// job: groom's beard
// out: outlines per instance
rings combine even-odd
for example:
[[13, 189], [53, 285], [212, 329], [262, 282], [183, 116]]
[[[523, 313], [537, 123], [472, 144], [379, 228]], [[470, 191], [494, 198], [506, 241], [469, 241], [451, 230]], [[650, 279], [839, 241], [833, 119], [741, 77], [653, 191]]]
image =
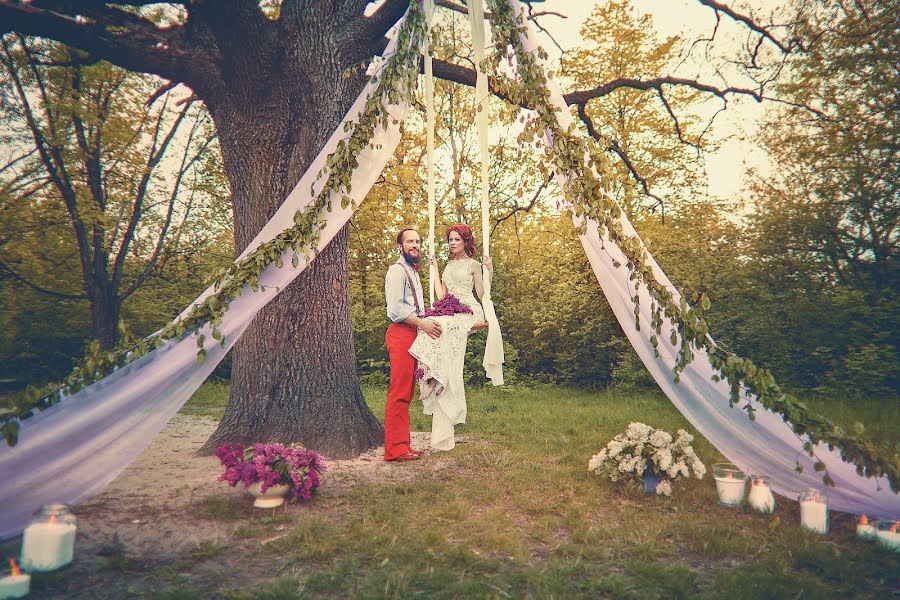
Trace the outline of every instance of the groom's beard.
[[405, 261], [411, 266], [417, 265], [420, 261], [421, 256], [417, 255], [413, 255], [410, 253], [402, 251], [402, 255]]

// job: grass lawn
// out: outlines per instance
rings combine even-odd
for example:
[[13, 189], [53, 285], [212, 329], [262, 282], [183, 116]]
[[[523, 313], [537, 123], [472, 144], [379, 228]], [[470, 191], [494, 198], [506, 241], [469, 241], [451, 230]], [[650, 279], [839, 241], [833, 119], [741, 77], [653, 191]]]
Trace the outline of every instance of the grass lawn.
[[[487, 388], [469, 393], [469, 423], [457, 431], [466, 439], [450, 454], [425, 456], [421, 477], [410, 483], [363, 483], [338, 498], [317, 498], [310, 504], [291, 507], [279, 517], [261, 516], [251, 508], [207, 499], [197, 508], [201, 518], [234, 520], [236, 538], [255, 540], [287, 527], [290, 534], [238, 558], [248, 573], [267, 573], [264, 585], [238, 586], [225, 574], [203, 578], [202, 584], [189, 576], [210, 556], [230, 553], [229, 544], [200, 550], [175, 569], [185, 577], [165, 577], [175, 567], [165, 564], [145, 574], [145, 580], [169, 581], [150, 595], [159, 598], [277, 599], [323, 597], [397, 598], [420, 597], [453, 598], [886, 598], [900, 590], [900, 553], [888, 554], [854, 537], [851, 516], [832, 513], [830, 534], [822, 538], [799, 528], [797, 503], [779, 497], [773, 516], [717, 507], [712, 479], [677, 481], [673, 498], [648, 497], [636, 486], [618, 486], [588, 473], [587, 459], [631, 421], [638, 420], [673, 432], [689, 425], [664, 397], [656, 393], [587, 392], [551, 386]], [[897, 405], [857, 406], [852, 413], [821, 402], [815, 407], [845, 424], [862, 419], [876, 438], [897, 438]], [[225, 385], [207, 384], [184, 408], [185, 413], [219, 416], [228, 393]], [[699, 436], [693, 445], [707, 465], [722, 459], [711, 445]], [[384, 388], [366, 388], [365, 395], [375, 414], [383, 416]], [[430, 423], [413, 404], [413, 430], [430, 430]]]

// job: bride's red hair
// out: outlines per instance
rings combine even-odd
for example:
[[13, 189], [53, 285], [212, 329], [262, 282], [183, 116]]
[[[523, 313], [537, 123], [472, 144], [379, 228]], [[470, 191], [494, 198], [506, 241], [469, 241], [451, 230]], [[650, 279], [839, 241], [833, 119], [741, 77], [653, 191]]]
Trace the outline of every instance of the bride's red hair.
[[471, 229], [467, 224], [459, 223], [451, 226], [447, 229], [445, 238], [449, 240], [450, 233], [454, 231], [460, 235], [464, 243], [465, 254], [471, 258], [475, 256], [475, 243], [474, 236]]

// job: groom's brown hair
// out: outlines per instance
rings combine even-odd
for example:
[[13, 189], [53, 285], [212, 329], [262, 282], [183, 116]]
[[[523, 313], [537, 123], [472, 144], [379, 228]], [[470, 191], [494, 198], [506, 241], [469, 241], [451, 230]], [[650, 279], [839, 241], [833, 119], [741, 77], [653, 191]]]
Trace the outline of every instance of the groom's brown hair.
[[413, 228], [403, 228], [398, 234], [396, 240], [397, 245], [402, 245], [403, 241], [404, 234], [408, 231], [415, 231], [415, 229]]

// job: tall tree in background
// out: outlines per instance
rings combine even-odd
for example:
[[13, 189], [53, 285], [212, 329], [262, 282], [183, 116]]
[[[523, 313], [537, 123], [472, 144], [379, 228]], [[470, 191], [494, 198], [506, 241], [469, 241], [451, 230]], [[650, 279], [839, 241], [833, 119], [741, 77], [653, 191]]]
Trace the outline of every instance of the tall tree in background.
[[802, 24], [801, 31], [810, 41], [808, 50], [791, 63], [792, 76], [789, 83], [781, 84], [781, 93], [800, 104], [817, 108], [817, 113], [790, 107], [782, 108], [768, 120], [758, 140], [769, 151], [775, 168], [771, 177], [756, 177], [757, 216], [753, 221], [771, 235], [772, 248], [781, 247], [814, 262], [813, 271], [830, 283], [839, 283], [873, 291], [895, 288], [898, 283], [897, 254], [900, 237], [900, 131], [897, 116], [900, 105], [900, 70], [897, 59], [900, 54], [900, 14], [895, 3], [872, 0], [851, 4], [818, 2]]
[[[711, 141], [702, 139], [705, 129], [694, 108], [702, 94], [689, 86], [669, 85], [644, 90], [621, 86], [580, 106], [580, 115], [593, 134], [616, 158], [612, 161], [618, 169], [612, 192], [621, 206], [633, 217], [645, 206], [655, 210], [664, 210], [663, 202], [674, 205], [704, 195], [706, 182], [700, 151], [714, 149]], [[645, 81], [661, 78], [675, 68], [685, 51], [683, 39], [676, 35], [659, 41], [651, 15], [637, 13], [630, 0], [614, 0], [598, 4], [581, 29], [582, 45], [565, 54], [562, 62], [563, 74], [573, 78], [577, 89], [597, 88], [605, 82], [626, 79]]]
[[11, 35], [0, 38], [0, 61], [2, 65], [4, 145], [12, 154], [0, 171], [0, 236], [6, 241], [0, 248], [0, 271], [5, 277], [54, 298], [89, 302], [93, 335], [102, 350], [112, 349], [117, 339], [122, 303], [143, 285], [158, 266], [171, 230], [182, 231], [195, 196], [182, 197], [183, 183], [214, 138], [202, 112], [189, 101], [175, 110], [175, 99], [168, 94], [152, 109], [141, 103], [153, 91], [147, 78], [104, 63], [88, 66], [53, 67], [45, 64], [72, 62], [76, 58], [58, 45], [35, 44]]
[[[900, 109], [900, 13], [895, 2], [867, 0], [853, 3], [812, 2], [798, 28], [807, 49], [789, 63], [792, 77], [780, 90], [785, 97], [816, 109], [815, 113], [786, 106], [771, 117], [760, 133], [759, 142], [770, 152], [773, 166], [772, 175], [755, 174], [753, 192], [756, 210], [750, 216], [753, 256], [760, 267], [760, 278], [781, 302], [779, 290], [806, 289], [806, 298], [793, 304], [794, 314], [820, 325], [792, 342], [806, 385], [836, 384], [831, 374], [841, 373], [853, 393], [890, 394], [900, 389], [900, 351], [895, 333], [900, 323], [897, 291], [900, 280], [897, 257], [900, 240], [900, 127], [897, 116]], [[866, 385], [851, 383], [858, 380], [870, 382]]]

